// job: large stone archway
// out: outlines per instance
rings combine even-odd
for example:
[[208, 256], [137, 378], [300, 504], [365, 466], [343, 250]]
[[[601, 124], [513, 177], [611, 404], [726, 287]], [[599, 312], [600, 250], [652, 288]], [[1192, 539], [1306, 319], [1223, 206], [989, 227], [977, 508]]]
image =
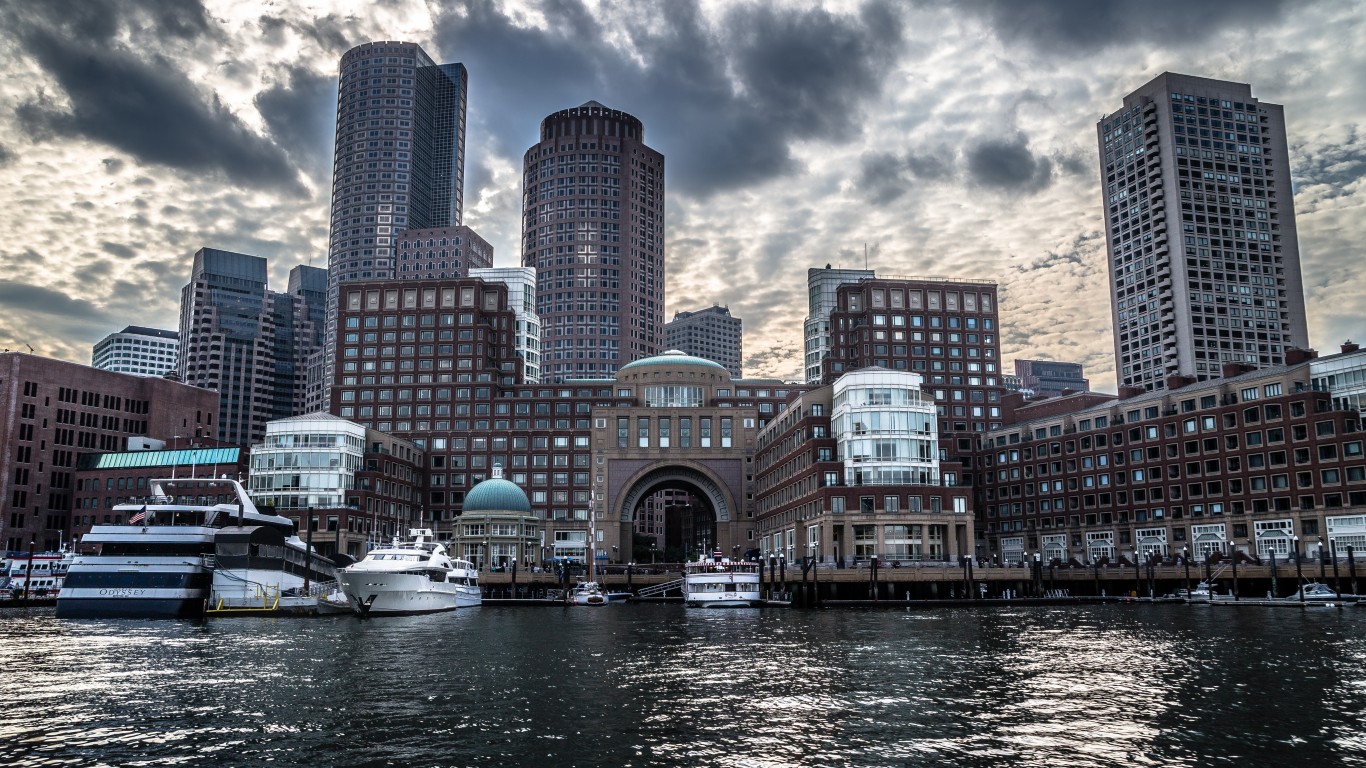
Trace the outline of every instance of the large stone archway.
[[632, 524], [634, 512], [644, 498], [660, 490], [683, 490], [704, 498], [710, 503], [718, 524], [732, 522], [736, 517], [732, 494], [719, 479], [702, 467], [685, 463], [653, 465], [638, 472], [623, 484], [623, 490], [608, 506], [614, 519], [626, 524]]
[[[745, 495], [742, 463], [731, 459], [696, 461], [679, 457], [667, 462], [646, 460], [618, 459], [608, 463], [609, 489], [603, 504], [603, 528], [613, 529], [617, 543], [629, 547], [644, 503], [650, 496], [662, 491], [679, 491], [693, 496], [699, 506], [680, 521], [671, 510], [662, 521], [668, 537], [660, 543], [661, 549], [680, 546], [686, 550], [693, 544], [709, 550], [718, 548], [727, 553], [741, 554], [748, 546], [748, 528], [743, 524], [747, 516], [743, 506]], [[701, 556], [702, 552], [693, 548], [691, 556]]]

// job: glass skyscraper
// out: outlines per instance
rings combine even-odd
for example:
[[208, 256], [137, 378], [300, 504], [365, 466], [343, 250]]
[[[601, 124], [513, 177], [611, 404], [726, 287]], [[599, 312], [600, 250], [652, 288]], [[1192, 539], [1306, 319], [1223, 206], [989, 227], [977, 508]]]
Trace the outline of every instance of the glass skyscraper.
[[331, 222], [329, 238], [327, 340], [324, 362], [319, 368], [324, 384], [317, 400], [324, 403], [333, 375], [338, 287], [342, 281], [395, 278], [394, 234], [406, 230], [458, 226], [462, 217], [467, 94], [467, 73], [462, 63], [436, 64], [416, 43], [376, 42], [359, 45], [343, 55], [340, 66]]

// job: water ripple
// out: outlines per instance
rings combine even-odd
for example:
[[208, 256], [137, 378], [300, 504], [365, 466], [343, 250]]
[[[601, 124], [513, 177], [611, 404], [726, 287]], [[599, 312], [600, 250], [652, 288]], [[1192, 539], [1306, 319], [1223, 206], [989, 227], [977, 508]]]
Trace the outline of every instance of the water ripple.
[[53, 766], [299, 765], [370, 766], [726, 766], [764, 768], [807, 766], [1090, 766], [1117, 762], [1169, 766], [1313, 763], [1366, 766], [1366, 611], [1213, 610], [1195, 606], [1115, 606], [922, 611], [689, 611], [677, 606], [629, 605], [598, 610], [485, 608], [451, 614], [360, 622], [347, 617], [310, 620], [220, 619], [208, 623], [56, 620], [48, 609], [0, 615], [0, 760], [0, 765]]

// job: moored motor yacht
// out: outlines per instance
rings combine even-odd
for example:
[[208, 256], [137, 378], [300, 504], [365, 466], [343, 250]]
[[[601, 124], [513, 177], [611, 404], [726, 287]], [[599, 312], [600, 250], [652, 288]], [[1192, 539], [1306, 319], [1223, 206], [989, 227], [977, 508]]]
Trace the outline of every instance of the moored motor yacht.
[[417, 614], [453, 610], [457, 608], [479, 606], [482, 600], [475, 567], [469, 561], [452, 558], [443, 545], [436, 541], [431, 529], [410, 529], [408, 539], [395, 538], [391, 545], [371, 550], [364, 559], [339, 571], [339, 579], [343, 592], [354, 611], [361, 616], [388, 614]]
[[1360, 599], [1360, 595], [1341, 595], [1326, 584], [1315, 582], [1311, 582], [1302, 585], [1296, 592], [1283, 599], [1287, 601], [1302, 602], [1308, 604], [1321, 604], [1334, 606], [1339, 605], [1356, 604]]

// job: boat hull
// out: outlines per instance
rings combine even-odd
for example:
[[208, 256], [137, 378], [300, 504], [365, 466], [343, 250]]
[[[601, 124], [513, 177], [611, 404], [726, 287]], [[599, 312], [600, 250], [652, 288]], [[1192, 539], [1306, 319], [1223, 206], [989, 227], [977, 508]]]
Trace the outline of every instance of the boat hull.
[[433, 582], [424, 575], [357, 571], [347, 570], [338, 575], [342, 589], [353, 610], [360, 615], [409, 615], [440, 612], [478, 606], [483, 601], [478, 587], [448, 582]]
[[106, 597], [60, 597], [56, 606], [56, 618], [84, 619], [93, 618], [189, 619], [203, 618], [205, 610], [205, 597], [201, 594], [197, 596], [178, 596], [110, 599]]
[[73, 565], [57, 598], [56, 615], [60, 618], [194, 618], [203, 617], [212, 579], [212, 572], [200, 559], [158, 557], [141, 560], [123, 557], [81, 556]]
[[734, 598], [726, 597], [714, 599], [690, 599], [684, 602], [688, 607], [705, 608], [742, 608], [753, 607], [761, 604], [761, 600], [756, 592], [751, 595], [738, 595]]

